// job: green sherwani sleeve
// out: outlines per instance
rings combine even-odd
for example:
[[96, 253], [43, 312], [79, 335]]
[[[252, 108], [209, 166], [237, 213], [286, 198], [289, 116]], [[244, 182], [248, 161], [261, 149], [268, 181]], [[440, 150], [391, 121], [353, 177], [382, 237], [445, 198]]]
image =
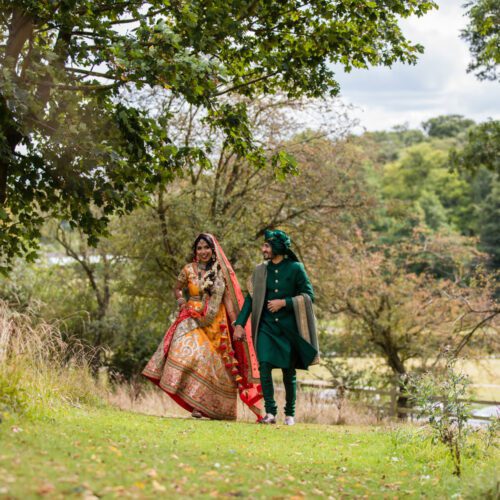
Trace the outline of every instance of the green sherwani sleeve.
[[[314, 302], [314, 294], [312, 285], [307, 275], [303, 265], [300, 262], [296, 275], [296, 291], [295, 295], [300, 295], [304, 293], [310, 296], [312, 301]], [[293, 304], [292, 297], [285, 297], [286, 305], [286, 311], [293, 311]]]
[[248, 319], [251, 313], [252, 309], [252, 298], [250, 294], [247, 294], [244, 301], [242, 308], [235, 322], [235, 325], [245, 326]]

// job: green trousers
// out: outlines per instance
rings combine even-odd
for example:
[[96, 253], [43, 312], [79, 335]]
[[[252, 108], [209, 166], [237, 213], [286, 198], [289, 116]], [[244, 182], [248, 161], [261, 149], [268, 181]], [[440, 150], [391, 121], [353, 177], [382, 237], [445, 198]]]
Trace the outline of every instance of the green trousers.
[[[274, 387], [272, 377], [272, 370], [274, 366], [267, 362], [262, 362], [259, 364], [260, 378], [265, 404], [266, 413], [277, 415], [277, 406], [274, 397]], [[295, 368], [282, 368], [283, 380], [285, 389], [286, 403], [284, 410], [286, 416], [295, 416], [296, 388], [296, 372]]]

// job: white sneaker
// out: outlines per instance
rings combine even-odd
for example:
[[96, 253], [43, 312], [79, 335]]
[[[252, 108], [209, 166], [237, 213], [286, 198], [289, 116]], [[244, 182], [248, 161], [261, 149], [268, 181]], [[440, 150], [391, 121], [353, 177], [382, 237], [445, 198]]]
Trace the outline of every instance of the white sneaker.
[[295, 425], [294, 417], [292, 416], [286, 416], [284, 422], [285, 425], [291, 425], [289, 426]]
[[273, 414], [267, 413], [259, 422], [259, 423], [264, 424], [275, 424], [276, 422], [276, 418]]

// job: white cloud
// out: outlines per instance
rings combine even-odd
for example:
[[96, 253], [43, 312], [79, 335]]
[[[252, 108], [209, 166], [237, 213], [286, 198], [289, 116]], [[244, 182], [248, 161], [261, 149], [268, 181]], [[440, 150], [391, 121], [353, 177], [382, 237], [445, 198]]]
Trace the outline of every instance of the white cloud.
[[440, 9], [432, 12], [421, 18], [407, 20], [402, 23], [403, 29], [410, 40], [422, 44], [426, 49], [415, 66], [398, 64], [392, 68], [373, 68], [369, 70], [355, 70], [348, 75], [340, 69], [338, 74], [343, 100], [354, 105], [358, 109], [353, 113], [360, 121], [360, 126], [370, 130], [389, 129], [398, 124], [408, 123], [413, 127], [418, 127], [423, 120], [442, 114], [460, 114], [478, 121], [482, 121], [490, 117], [500, 119], [500, 85], [496, 82], [480, 82], [473, 75], [465, 72], [470, 59], [467, 45], [460, 38], [460, 31], [467, 23], [462, 6], [463, 0], [449, 0], [440, 4]]

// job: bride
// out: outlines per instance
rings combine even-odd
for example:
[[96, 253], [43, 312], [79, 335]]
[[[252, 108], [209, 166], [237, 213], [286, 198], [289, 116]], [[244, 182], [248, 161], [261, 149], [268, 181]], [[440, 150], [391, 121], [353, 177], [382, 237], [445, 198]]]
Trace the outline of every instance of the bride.
[[192, 261], [183, 268], [178, 277], [174, 293], [179, 308], [177, 317], [166, 333], [156, 352], [147, 364], [142, 373], [195, 417], [207, 417], [213, 419], [235, 420], [237, 416], [237, 395], [260, 419], [262, 394], [259, 379], [258, 364], [248, 329], [245, 341], [232, 341], [233, 323], [243, 303], [243, 296], [235, 274], [221, 247], [214, 236], [202, 232], [194, 241]]

